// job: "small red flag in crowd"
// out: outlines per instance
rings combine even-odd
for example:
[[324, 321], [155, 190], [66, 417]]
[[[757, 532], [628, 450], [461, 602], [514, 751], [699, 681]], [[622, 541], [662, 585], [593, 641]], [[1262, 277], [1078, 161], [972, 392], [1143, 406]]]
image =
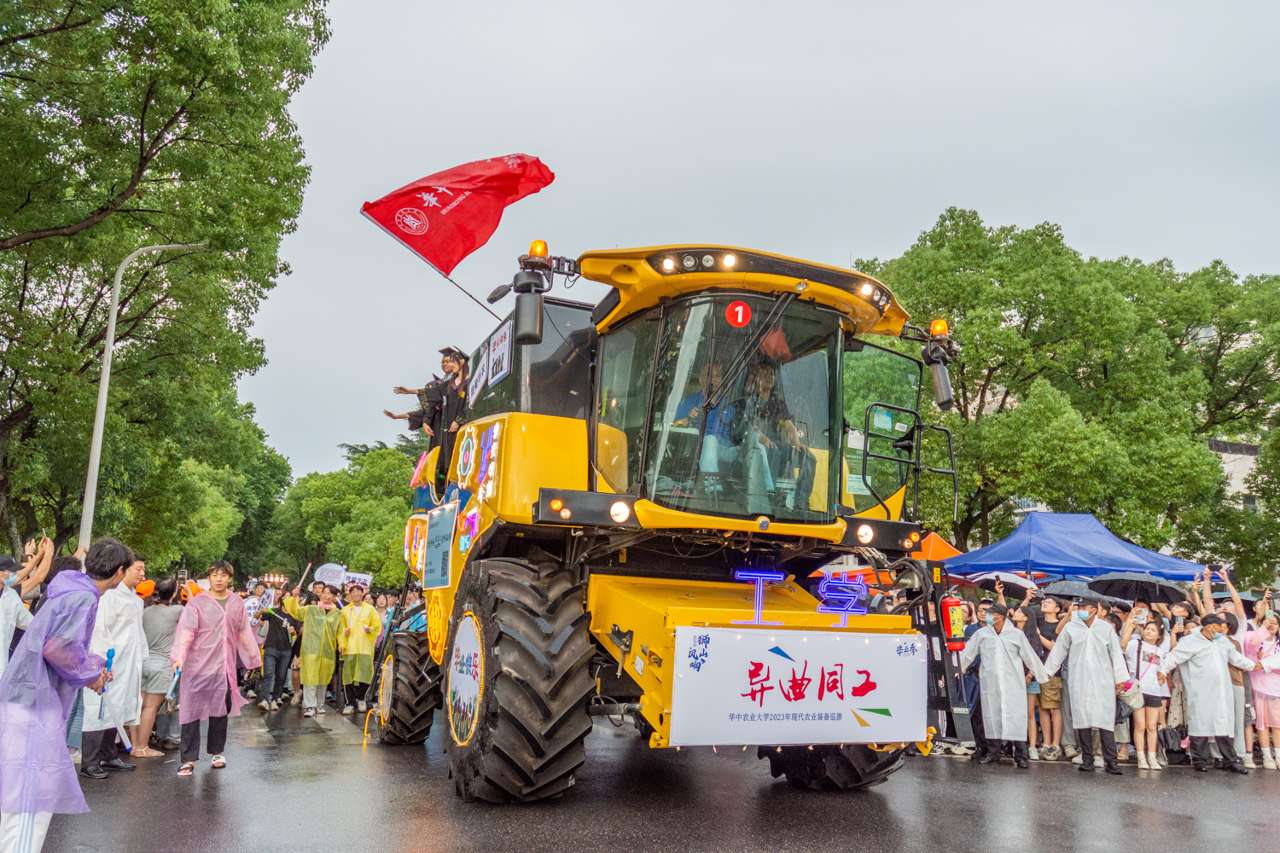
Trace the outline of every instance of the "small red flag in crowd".
[[414, 252], [448, 276], [461, 260], [485, 243], [496, 229], [506, 207], [550, 184], [555, 174], [536, 157], [524, 154], [512, 154], [465, 164], [421, 178], [375, 201], [363, 203], [362, 212]]

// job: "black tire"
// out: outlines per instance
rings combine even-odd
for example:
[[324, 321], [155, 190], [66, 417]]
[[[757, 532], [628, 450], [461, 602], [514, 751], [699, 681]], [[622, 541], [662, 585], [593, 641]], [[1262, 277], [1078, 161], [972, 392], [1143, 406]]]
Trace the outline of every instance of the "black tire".
[[384, 659], [382, 676], [379, 681], [378, 706], [375, 718], [378, 724], [377, 733], [379, 742], [388, 745], [420, 744], [429, 737], [435, 710], [441, 706], [441, 668], [430, 658], [426, 633], [396, 632], [391, 639], [391, 647]]
[[810, 748], [804, 747], [759, 747], [757, 757], [769, 759], [771, 775], [775, 778], [785, 775], [790, 784], [799, 789], [813, 791], [846, 791], [867, 787], [882, 782], [901, 766], [903, 750], [888, 752], [877, 752], [864, 745], [837, 746], [823, 745]]
[[[497, 558], [478, 560], [467, 567], [455, 601], [445, 662], [455, 662], [459, 630], [477, 632], [483, 676], [472, 672], [481, 692], [474, 706], [463, 701], [467, 665], [445, 667], [445, 741], [456, 791], [464, 801], [480, 800], [492, 803], [533, 802], [561, 795], [575, 783], [575, 771], [585, 760], [584, 741], [592, 726], [587, 707], [594, 684], [588, 671], [593, 652], [583, 605], [583, 586], [572, 573], [543, 553], [530, 559]], [[461, 691], [455, 694], [451, 679], [459, 672]], [[463, 645], [477, 641], [475, 633]]]

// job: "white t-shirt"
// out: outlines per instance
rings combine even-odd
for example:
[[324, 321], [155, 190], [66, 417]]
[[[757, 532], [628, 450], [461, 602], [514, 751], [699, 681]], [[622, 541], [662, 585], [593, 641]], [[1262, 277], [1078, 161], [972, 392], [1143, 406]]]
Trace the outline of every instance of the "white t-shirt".
[[1161, 697], [1170, 697], [1170, 692], [1167, 684], [1159, 684], [1158, 674], [1168, 650], [1160, 645], [1152, 645], [1135, 636], [1131, 638], [1126, 649], [1126, 661], [1131, 671], [1138, 680], [1143, 694]]

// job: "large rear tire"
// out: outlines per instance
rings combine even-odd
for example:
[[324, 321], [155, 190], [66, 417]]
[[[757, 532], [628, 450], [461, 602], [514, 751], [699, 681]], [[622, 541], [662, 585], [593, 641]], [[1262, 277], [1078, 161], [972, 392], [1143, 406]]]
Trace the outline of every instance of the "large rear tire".
[[813, 791], [854, 790], [880, 783], [901, 766], [903, 751], [879, 752], [862, 745], [836, 746], [823, 745], [811, 747], [763, 747], [758, 748], [758, 758], [769, 758], [771, 775], [775, 778], [785, 775], [788, 781], [796, 788]]
[[378, 724], [377, 733], [379, 742], [388, 745], [418, 744], [424, 742], [430, 734], [435, 710], [441, 705], [441, 668], [430, 658], [426, 633], [398, 632], [391, 637], [391, 647], [383, 661], [375, 716]]
[[445, 659], [446, 745], [457, 792], [464, 801], [481, 800], [494, 803], [531, 802], [559, 796], [574, 784], [576, 770], [585, 760], [584, 741], [592, 726], [586, 705], [594, 685], [588, 670], [592, 652], [583, 600], [583, 587], [571, 571], [540, 552], [529, 559], [497, 558], [479, 560], [468, 566], [455, 601]]

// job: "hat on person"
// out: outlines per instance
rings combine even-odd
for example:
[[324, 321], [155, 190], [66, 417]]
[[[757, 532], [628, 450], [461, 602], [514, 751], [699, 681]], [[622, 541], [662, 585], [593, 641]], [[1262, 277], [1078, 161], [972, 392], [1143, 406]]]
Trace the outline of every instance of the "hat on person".
[[469, 361], [469, 356], [462, 350], [453, 346], [446, 346], [440, 350], [440, 355], [463, 361]]
[[9, 555], [0, 555], [0, 571], [14, 571], [20, 567], [18, 561], [13, 557]]
[[1003, 615], [1007, 615], [1009, 608], [1005, 605], [997, 603], [990, 604], [990, 611], [997, 614]]
[[1226, 620], [1221, 615], [1210, 613], [1201, 617], [1200, 621], [1201, 627], [1214, 625], [1227, 624]]
[[154, 593], [156, 585], [155, 580], [147, 579], [138, 583], [135, 589], [136, 594], [142, 598], [148, 597]]

